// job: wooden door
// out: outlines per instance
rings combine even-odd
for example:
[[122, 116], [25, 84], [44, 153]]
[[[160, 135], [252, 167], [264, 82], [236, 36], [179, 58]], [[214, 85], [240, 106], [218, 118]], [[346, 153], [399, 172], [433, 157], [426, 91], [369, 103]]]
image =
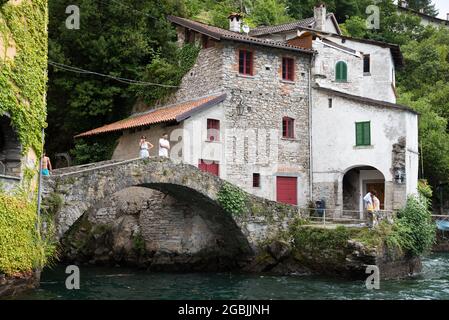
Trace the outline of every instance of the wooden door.
[[200, 160], [199, 163], [198, 168], [202, 171], [210, 173], [214, 175], [219, 176], [219, 164], [216, 162], [208, 161], [204, 160]]
[[297, 178], [295, 177], [277, 177], [277, 190], [276, 188], [277, 196], [277, 201], [282, 203], [294, 205], [297, 205]]

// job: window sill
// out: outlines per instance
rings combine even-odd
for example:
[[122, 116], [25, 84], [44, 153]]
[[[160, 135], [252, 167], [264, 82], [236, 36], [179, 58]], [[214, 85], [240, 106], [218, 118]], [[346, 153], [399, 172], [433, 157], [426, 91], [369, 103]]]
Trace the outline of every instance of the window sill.
[[357, 150], [358, 149], [374, 149], [374, 145], [356, 145], [352, 147]]
[[282, 137], [281, 140], [286, 141], [298, 142], [299, 140], [300, 139], [294, 138], [290, 138]]
[[214, 143], [219, 144], [222, 142], [218, 140], [217, 141], [213, 140], [215, 141], [209, 140], [205, 140], [206, 143]]
[[286, 84], [295, 85], [296, 83], [295, 81], [289, 80], [281, 79], [280, 82]]
[[369, 72], [364, 72], [364, 74], [362, 75], [367, 76], [371, 76], [371, 73]]
[[338, 83], [349, 83], [349, 81], [345, 80], [347, 81], [343, 80], [336, 80], [333, 82]]
[[255, 79], [255, 76], [253, 75], [247, 75], [238, 73], [236, 76], [238, 77], [250, 79]]

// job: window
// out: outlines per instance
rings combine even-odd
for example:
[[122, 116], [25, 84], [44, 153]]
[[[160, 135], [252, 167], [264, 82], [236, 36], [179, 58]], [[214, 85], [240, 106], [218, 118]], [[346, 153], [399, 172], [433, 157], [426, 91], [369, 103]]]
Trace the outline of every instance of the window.
[[370, 122], [357, 122], [356, 125], [356, 146], [367, 146], [371, 145], [370, 124]]
[[364, 55], [363, 56], [363, 71], [365, 74], [370, 73], [370, 55], [368, 54]]
[[292, 58], [288, 58], [284, 57], [282, 60], [282, 79], [285, 80], [290, 81], [294, 81], [294, 59]]
[[260, 186], [260, 174], [258, 173], [253, 173], [253, 187], [255, 188], [259, 188]]
[[287, 138], [292, 139], [294, 138], [294, 119], [288, 117], [284, 117], [283, 120], [282, 131], [283, 129], [283, 138]]
[[347, 80], [347, 65], [345, 62], [341, 61], [336, 64], [336, 81], [342, 82], [346, 82]]
[[215, 119], [207, 119], [207, 140], [210, 141], [219, 141], [220, 139], [220, 121]]
[[240, 50], [239, 53], [239, 73], [245, 75], [253, 75], [253, 52], [246, 50]]
[[331, 108], [333, 107], [333, 100], [334, 99], [330, 98], [328, 100], [328, 107]]

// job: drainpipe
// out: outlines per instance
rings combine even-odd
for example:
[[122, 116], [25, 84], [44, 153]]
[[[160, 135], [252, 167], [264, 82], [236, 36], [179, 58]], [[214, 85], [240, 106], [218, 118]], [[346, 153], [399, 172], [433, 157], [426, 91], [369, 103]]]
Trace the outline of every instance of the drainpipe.
[[[37, 219], [37, 224], [36, 228], [39, 235], [40, 237], [41, 235], [40, 225], [41, 221], [41, 213], [40, 215], [41, 208], [42, 188], [42, 169], [41, 171], [42, 165], [42, 158], [43, 154], [42, 154], [39, 161], [39, 170], [38, 193], [37, 213], [38, 221]], [[42, 152], [43, 153], [44, 151], [44, 127], [41, 134]]]
[[313, 201], [313, 157], [312, 150], [313, 152], [312, 143], [312, 136], [313, 138], [312, 129], [312, 77], [313, 73], [312, 72], [312, 68], [314, 68], [315, 59], [316, 57], [316, 53], [314, 52], [310, 60], [309, 77], [308, 92], [309, 90], [308, 108], [309, 136], [309, 187], [310, 201], [314, 202]]

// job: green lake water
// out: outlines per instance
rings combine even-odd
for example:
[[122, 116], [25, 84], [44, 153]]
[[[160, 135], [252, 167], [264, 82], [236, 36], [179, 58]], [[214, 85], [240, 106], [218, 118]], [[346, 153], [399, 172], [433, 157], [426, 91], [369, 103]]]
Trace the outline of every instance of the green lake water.
[[406, 280], [390, 281], [381, 281], [379, 290], [367, 290], [364, 281], [337, 280], [332, 278], [311, 276], [275, 276], [220, 273], [208, 274], [189, 274], [153, 273], [122, 268], [94, 268], [90, 267], [80, 268], [81, 278], [79, 290], [66, 290], [65, 285], [65, 267], [61, 266], [45, 270], [42, 275], [40, 288], [16, 299], [175, 299], [179, 300], [216, 299], [272, 299], [276, 300], [285, 299], [293, 300], [306, 299], [449, 299], [449, 253], [429, 256], [423, 260], [424, 269], [421, 275]]

